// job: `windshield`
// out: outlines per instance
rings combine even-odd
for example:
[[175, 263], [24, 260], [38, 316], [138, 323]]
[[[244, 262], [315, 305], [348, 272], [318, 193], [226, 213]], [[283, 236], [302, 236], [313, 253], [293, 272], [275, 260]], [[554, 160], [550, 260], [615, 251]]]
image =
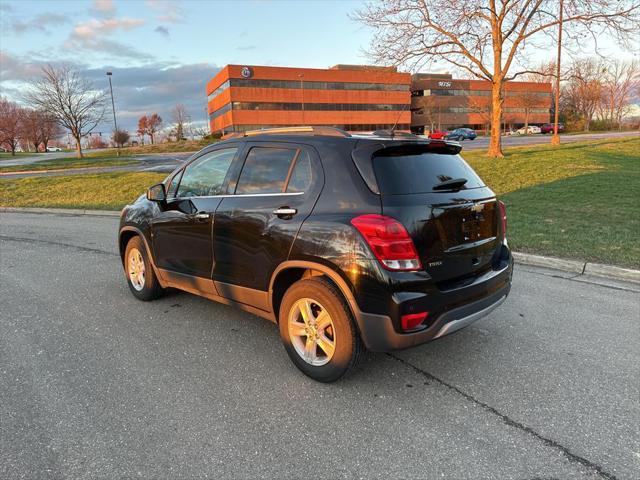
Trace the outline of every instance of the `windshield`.
[[467, 163], [458, 155], [434, 153], [419, 153], [421, 154], [383, 155], [375, 156], [373, 160], [373, 166], [381, 194], [389, 195], [423, 193], [437, 191], [434, 187], [448, 181], [462, 178], [467, 180], [461, 188], [466, 189], [485, 187], [484, 183]]

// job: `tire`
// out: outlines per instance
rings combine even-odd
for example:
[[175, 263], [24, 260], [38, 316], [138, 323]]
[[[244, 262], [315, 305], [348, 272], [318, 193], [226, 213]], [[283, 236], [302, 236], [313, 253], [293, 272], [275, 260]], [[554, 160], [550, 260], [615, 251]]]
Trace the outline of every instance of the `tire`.
[[[304, 374], [317, 381], [327, 383], [336, 381], [356, 366], [364, 348], [347, 302], [334, 284], [324, 277], [315, 277], [296, 282], [285, 293], [279, 311], [279, 329], [282, 342], [291, 360]], [[304, 322], [303, 311], [312, 317], [311, 321]], [[330, 356], [326, 350], [333, 343], [333, 351]], [[306, 336], [305, 331], [311, 335]]]
[[160, 285], [150, 261], [148, 253], [142, 240], [138, 235], [130, 239], [126, 247], [124, 261], [125, 276], [129, 287], [134, 297], [142, 301], [148, 301], [153, 300], [161, 296], [164, 290]]

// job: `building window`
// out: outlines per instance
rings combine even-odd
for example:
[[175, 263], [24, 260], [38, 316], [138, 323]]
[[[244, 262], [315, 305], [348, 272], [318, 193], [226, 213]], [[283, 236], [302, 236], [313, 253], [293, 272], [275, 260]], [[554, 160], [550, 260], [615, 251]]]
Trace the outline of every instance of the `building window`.
[[[491, 90], [475, 90], [453, 89], [433, 89], [429, 90], [422, 90], [422, 95], [416, 94], [412, 96], [428, 96], [432, 95], [439, 96], [491, 96]], [[507, 91], [504, 96], [515, 97], [525, 95], [523, 94], [544, 97], [551, 97], [551, 93], [547, 92], [531, 92]]]
[[[305, 103], [303, 108], [303, 103], [278, 102], [274, 103], [262, 102], [232, 102], [232, 110], [255, 110], [298, 111], [302, 110], [315, 111], [401, 111], [407, 108], [407, 104], [352, 104], [330, 103]], [[225, 112], [217, 113], [227, 106], [215, 111], [212, 115], [218, 116]]]

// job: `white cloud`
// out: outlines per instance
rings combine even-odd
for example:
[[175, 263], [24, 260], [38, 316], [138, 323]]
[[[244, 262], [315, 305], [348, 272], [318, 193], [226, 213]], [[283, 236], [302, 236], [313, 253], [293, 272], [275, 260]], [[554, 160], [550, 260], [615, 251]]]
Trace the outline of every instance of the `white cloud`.
[[92, 5], [92, 10], [101, 14], [106, 15], [111, 15], [115, 14], [116, 8], [115, 4], [114, 4], [113, 0], [94, 0], [93, 7]]
[[156, 32], [166, 37], [169, 37], [170, 35], [169, 29], [167, 27], [160, 25], [153, 30]]
[[143, 19], [135, 19], [127, 17], [121, 17], [123, 18], [118, 18], [98, 20], [94, 18], [84, 22], [76, 24], [71, 35], [71, 38], [82, 39], [90, 39], [99, 36], [112, 33], [118, 30], [127, 31], [139, 27], [145, 23]]
[[[83, 76], [91, 81], [96, 88], [108, 88], [105, 72], [112, 71], [113, 87], [119, 126], [135, 133], [137, 120], [141, 115], [157, 112], [167, 123], [171, 123], [171, 111], [178, 102], [184, 104], [193, 121], [205, 124], [207, 99], [205, 90], [207, 82], [220, 70], [214, 64], [201, 63], [181, 65], [164, 62], [150, 62], [141, 66], [120, 68], [106, 63], [98, 68], [89, 68], [84, 64], [76, 62], [68, 64]], [[40, 74], [42, 66], [46, 65], [47, 61], [11, 55], [6, 51], [0, 51], [0, 87], [4, 94], [20, 102], [25, 82]], [[105, 131], [110, 131], [111, 125], [101, 127]]]
[[179, 6], [178, 2], [167, 0], [147, 0], [147, 5], [159, 13], [156, 18], [159, 22], [168, 23], [180, 23], [184, 21], [184, 14], [183, 9]]
[[145, 24], [144, 20], [126, 17], [114, 18], [97, 19], [93, 18], [87, 21], [76, 24], [72, 32], [63, 45], [63, 48], [69, 51], [79, 50], [106, 54], [114, 58], [122, 58], [124, 57], [136, 59], [142, 61], [150, 61], [154, 59], [153, 56], [140, 51], [133, 47], [120, 42], [110, 39], [109, 36], [120, 31], [129, 31]]
[[49, 27], [59, 26], [68, 22], [69, 20], [66, 16], [55, 13], [41, 13], [33, 18], [26, 20], [14, 20], [13, 23], [9, 22], [9, 27], [16, 34], [21, 34], [30, 31], [40, 31], [48, 34], [51, 33]]

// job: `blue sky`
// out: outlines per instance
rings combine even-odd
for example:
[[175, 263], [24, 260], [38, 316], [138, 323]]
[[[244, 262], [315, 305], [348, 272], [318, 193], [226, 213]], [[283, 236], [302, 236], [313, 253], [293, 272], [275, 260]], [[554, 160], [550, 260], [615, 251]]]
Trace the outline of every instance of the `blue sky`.
[[[107, 88], [106, 70], [113, 71], [114, 93], [120, 126], [135, 132], [136, 119], [144, 114], [158, 112], [168, 124], [171, 119], [170, 110], [178, 103], [184, 104], [194, 120], [204, 126], [206, 119], [206, 82], [226, 63], [324, 68], [338, 63], [357, 64], [369, 63], [365, 53], [373, 32], [348, 16], [364, 5], [364, 0], [22, 0], [0, 0], [0, 94], [20, 101], [25, 81], [38, 74], [43, 64], [64, 62], [69, 63], [92, 81], [97, 88]], [[531, 48], [526, 57], [536, 62], [547, 60], [554, 48]], [[611, 44], [604, 52], [619, 57], [631, 56]], [[593, 53], [593, 49], [581, 44], [581, 55]], [[107, 133], [112, 128], [109, 123], [99, 127]]]
[[368, 63], [363, 51], [370, 39], [370, 32], [348, 16], [363, 4], [360, 0], [282, 1], [249, 0], [243, 1], [102, 0], [92, 1], [62, 1], [58, 0], [16, 1], [0, 0], [0, 85], [4, 95], [19, 99], [23, 81], [36, 74], [42, 64], [64, 61], [74, 65], [92, 80], [98, 88], [106, 85], [105, 70], [112, 70], [117, 109], [123, 126], [133, 131], [139, 115], [155, 111], [170, 121], [170, 110], [178, 102], [185, 103], [194, 120], [205, 120], [205, 84], [221, 66], [230, 63], [324, 68], [337, 63]]

